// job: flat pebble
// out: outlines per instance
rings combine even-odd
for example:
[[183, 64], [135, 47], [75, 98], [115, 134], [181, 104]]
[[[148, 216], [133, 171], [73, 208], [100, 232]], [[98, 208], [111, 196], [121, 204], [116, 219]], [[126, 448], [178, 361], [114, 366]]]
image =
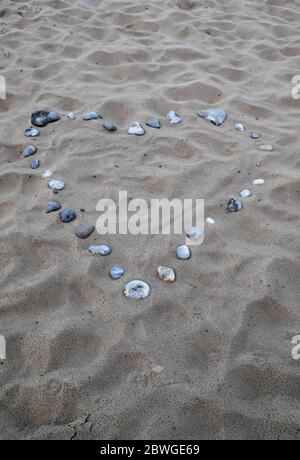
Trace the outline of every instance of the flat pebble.
[[213, 225], [215, 224], [215, 220], [209, 217], [206, 219], [206, 220], [208, 224]]
[[167, 120], [168, 120], [170, 124], [177, 124], [182, 123], [183, 119], [182, 118], [179, 114], [174, 111], [170, 111], [167, 115]]
[[176, 278], [176, 276], [175, 272], [172, 268], [168, 267], [160, 266], [159, 268], [158, 266], [158, 271], [159, 277], [162, 281], [167, 282], [175, 282]]
[[261, 151], [271, 152], [274, 151], [274, 147], [272, 145], [266, 144], [264, 145], [262, 145], [258, 146], [258, 150]]
[[143, 136], [145, 134], [145, 130], [142, 127], [140, 123], [136, 121], [131, 124], [128, 130], [128, 134], [130, 135]]
[[42, 174], [42, 178], [48, 178], [52, 176], [53, 174], [53, 172], [49, 170], [47, 170]]
[[111, 132], [116, 131], [117, 131], [117, 126], [108, 121], [105, 121], [103, 125], [103, 126], [106, 130]]
[[112, 251], [110, 247], [105, 245], [101, 245], [95, 246], [97, 245], [93, 245], [89, 247], [89, 251], [91, 254], [105, 256], [109, 255], [111, 252]]
[[30, 156], [36, 153], [37, 151], [37, 147], [31, 144], [29, 144], [25, 146], [22, 152], [22, 153], [25, 158]]
[[252, 192], [246, 189], [244, 191], [243, 189], [240, 193], [240, 196], [243, 198], [247, 198], [252, 196]]
[[146, 125], [152, 128], [159, 129], [161, 128], [161, 124], [159, 120], [157, 119], [150, 119], [146, 121]]
[[253, 131], [250, 136], [252, 139], [256, 140], [261, 138], [262, 136], [262, 134], [261, 133], [257, 131]]
[[72, 208], [68, 208], [61, 210], [59, 214], [60, 220], [65, 223], [68, 223], [76, 219], [76, 213], [74, 209]]
[[85, 239], [89, 237], [94, 231], [94, 226], [90, 224], [86, 223], [82, 223], [76, 228], [75, 233], [77, 237], [81, 239]]
[[230, 213], [234, 213], [238, 212], [242, 210], [242, 203], [238, 200], [234, 198], [231, 198], [228, 203], [227, 208]]
[[184, 245], [181, 245], [177, 247], [176, 252], [177, 258], [181, 260], [187, 260], [191, 258], [191, 252], [188, 246]]
[[54, 191], [60, 191], [64, 189], [65, 187], [65, 185], [63, 181], [61, 180], [51, 180], [48, 185], [51, 190]]
[[241, 123], [239, 123], [235, 125], [235, 129], [238, 131], [243, 132], [245, 131], [245, 126]]
[[189, 239], [193, 241], [195, 241], [199, 240], [203, 237], [204, 233], [205, 232], [201, 229], [196, 227], [193, 227], [187, 231], [186, 234]]
[[62, 207], [60, 202], [56, 201], [52, 201], [47, 204], [46, 212], [47, 214], [52, 212], [60, 210], [61, 208]]
[[133, 280], [126, 284], [124, 288], [124, 294], [127, 298], [135, 300], [141, 300], [145, 299], [149, 296], [151, 292], [151, 288], [149, 284], [143, 281], [139, 280]]
[[67, 118], [70, 120], [74, 121], [76, 118], [76, 114], [74, 112], [70, 112], [67, 114]]
[[253, 181], [252, 184], [255, 185], [264, 185], [265, 181], [264, 179], [257, 179]]
[[85, 114], [84, 114], [82, 118], [82, 120], [87, 121], [96, 120], [100, 118], [101, 118], [99, 114], [96, 112], [89, 112]]
[[31, 167], [33, 170], [38, 169], [41, 165], [40, 161], [35, 159], [31, 161]]
[[55, 122], [59, 120], [60, 118], [59, 114], [57, 112], [49, 111], [36, 111], [32, 113], [31, 117], [31, 121], [33, 125], [40, 127], [45, 127], [49, 123]]
[[124, 275], [125, 271], [123, 267], [119, 265], [116, 265], [110, 268], [109, 273], [112, 279], [116, 280], [121, 278]]
[[40, 131], [38, 129], [34, 128], [29, 128], [25, 130], [25, 136], [28, 137], [38, 137], [40, 135]]
[[227, 118], [227, 114], [225, 111], [217, 109], [209, 109], [205, 110], [202, 110], [197, 113], [200, 117], [205, 119], [213, 123], [214, 125], [219, 126], [221, 125], [225, 122]]

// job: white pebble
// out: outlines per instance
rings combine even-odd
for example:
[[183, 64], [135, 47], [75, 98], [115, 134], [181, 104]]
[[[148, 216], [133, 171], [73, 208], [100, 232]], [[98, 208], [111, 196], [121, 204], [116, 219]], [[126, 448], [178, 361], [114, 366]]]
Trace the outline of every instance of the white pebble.
[[42, 174], [42, 178], [48, 178], [52, 176], [53, 174], [53, 172], [49, 170], [47, 170]]
[[239, 123], [235, 125], [235, 129], [241, 132], [244, 132], [245, 130], [245, 128], [243, 124], [241, 123]]
[[203, 237], [204, 233], [202, 229], [195, 227], [193, 227], [187, 231], [186, 234], [189, 239], [193, 241], [195, 241], [199, 240]]
[[274, 147], [271, 145], [269, 145], [265, 144], [267, 145], [262, 145], [258, 146], [258, 150], [261, 151], [265, 151], [270, 152], [274, 151]]
[[209, 217], [207, 219], [207, 223], [211, 225], [214, 225], [215, 224], [215, 220]]
[[183, 260], [187, 260], [191, 258], [191, 252], [188, 246], [182, 245], [180, 246], [178, 246], [176, 252], [178, 259]]
[[130, 135], [143, 136], [145, 134], [145, 130], [142, 127], [138, 121], [132, 123], [128, 130], [128, 134]]
[[244, 198], [247, 198], [252, 196], [252, 192], [246, 189], [244, 191], [243, 189], [240, 193], [240, 196]]
[[262, 185], [266, 182], [265, 181], [264, 179], [257, 179], [252, 182], [254, 186], [255, 185]]
[[65, 187], [65, 185], [63, 181], [59, 180], [51, 180], [48, 185], [51, 190], [56, 191], [60, 191], [64, 189]]
[[171, 282], [173, 283], [176, 279], [176, 275], [173, 269], [169, 267], [165, 267], [162, 266], [158, 267], [158, 273], [161, 280], [167, 282]]

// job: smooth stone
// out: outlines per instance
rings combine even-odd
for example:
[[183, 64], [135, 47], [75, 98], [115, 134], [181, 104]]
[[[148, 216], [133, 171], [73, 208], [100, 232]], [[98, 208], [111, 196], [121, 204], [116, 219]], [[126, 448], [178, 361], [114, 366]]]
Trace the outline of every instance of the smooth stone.
[[261, 165], [261, 161], [256, 161], [256, 167], [260, 167]]
[[59, 180], [51, 180], [48, 185], [51, 190], [56, 191], [60, 191], [64, 189], [65, 187], [65, 185], [63, 181]]
[[247, 198], [252, 196], [252, 192], [246, 189], [244, 191], [243, 189], [240, 193], [240, 196], [243, 198]]
[[109, 246], [103, 245], [95, 246], [97, 245], [93, 245], [89, 247], [89, 252], [92, 254], [97, 255], [106, 256], [110, 254], [112, 250], [111, 249]]
[[270, 152], [274, 151], [274, 147], [272, 145], [264, 144], [266, 145], [262, 145], [258, 146], [258, 150], [261, 151], [265, 151]]
[[187, 260], [191, 258], [191, 252], [188, 246], [184, 245], [182, 245], [177, 247], [176, 252], [177, 258], [181, 260]]
[[161, 124], [159, 120], [157, 119], [151, 119], [146, 121], [146, 125], [152, 128], [159, 129], [161, 128]]
[[195, 241], [199, 240], [203, 237], [204, 233], [203, 230], [200, 229], [195, 227], [193, 227], [186, 232], [187, 237], [193, 241]]
[[128, 130], [128, 134], [130, 135], [143, 136], [145, 134], [145, 130], [144, 130], [139, 122], [133, 122], [130, 126]]
[[155, 374], [160, 374], [164, 372], [164, 367], [157, 365], [152, 367], [152, 372], [157, 373]]
[[65, 223], [68, 223], [76, 219], [76, 213], [74, 209], [70, 208], [66, 208], [66, 209], [61, 210], [59, 214], [60, 220]]
[[76, 119], [76, 114], [73, 112], [71, 112], [67, 114], [67, 118], [73, 121]]
[[124, 275], [125, 271], [123, 267], [118, 265], [116, 265], [110, 268], [109, 273], [112, 279], [117, 280], [121, 278]]
[[205, 110], [202, 110], [197, 113], [200, 117], [212, 122], [214, 125], [219, 126], [223, 124], [226, 120], [227, 118], [227, 114], [225, 111], [216, 109], [209, 109]]
[[264, 185], [265, 181], [264, 179], [257, 179], [253, 181], [252, 184], [255, 185]]
[[47, 170], [42, 174], [42, 178], [48, 178], [52, 176], [53, 174], [53, 172], [49, 170]]
[[22, 152], [22, 153], [25, 158], [30, 156], [36, 153], [37, 151], [37, 147], [31, 144], [29, 144], [25, 146]]
[[34, 170], [34, 169], [38, 169], [41, 165], [40, 161], [38, 160], [32, 160], [31, 164], [31, 168]]
[[117, 131], [117, 126], [108, 121], [105, 121], [103, 125], [103, 126], [106, 130], [111, 132], [116, 131]]
[[238, 131], [243, 132], [245, 131], [245, 128], [243, 124], [241, 123], [239, 123], [235, 125], [235, 129]]
[[238, 200], [234, 198], [231, 198], [228, 203], [227, 208], [230, 213], [234, 213], [238, 212], [242, 210], [242, 203]]
[[261, 133], [257, 131], [253, 131], [251, 134], [251, 138], [255, 140], [259, 139], [263, 136], [262, 135]]
[[89, 237], [94, 231], [94, 226], [90, 224], [86, 223], [82, 223], [76, 228], [75, 233], [77, 237], [81, 239], [85, 239]]
[[178, 124], [182, 122], [183, 120], [181, 116], [174, 111], [170, 111], [167, 115], [167, 118], [170, 124]]
[[124, 288], [124, 294], [127, 298], [135, 300], [143, 300], [150, 296], [151, 290], [151, 289], [150, 285], [143, 281], [139, 280], [133, 280], [126, 284]]
[[100, 118], [100, 115], [98, 113], [94, 112], [89, 112], [85, 114], [84, 114], [82, 118], [85, 122], [86, 121], [96, 120]]
[[29, 128], [25, 130], [25, 136], [28, 137], [38, 137], [40, 135], [40, 131], [38, 129], [34, 128]]
[[160, 266], [159, 268], [158, 266], [158, 271], [159, 277], [162, 281], [167, 282], [175, 282], [176, 278], [176, 276], [175, 271], [172, 269], [173, 268]]
[[61, 208], [62, 207], [60, 202], [56, 201], [52, 201], [47, 204], [46, 212], [47, 214], [52, 212], [60, 210]]
[[208, 224], [213, 225], [215, 224], [215, 220], [209, 217], [206, 219], [206, 220]]
[[36, 111], [32, 113], [31, 120], [32, 124], [39, 127], [45, 127], [49, 123], [55, 122], [59, 120], [60, 118], [59, 114], [57, 112], [49, 111]]

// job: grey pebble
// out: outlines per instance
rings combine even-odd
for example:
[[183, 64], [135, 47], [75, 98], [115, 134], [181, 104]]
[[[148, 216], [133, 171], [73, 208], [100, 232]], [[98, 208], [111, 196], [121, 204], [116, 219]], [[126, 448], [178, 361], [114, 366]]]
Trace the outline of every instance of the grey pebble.
[[62, 206], [61, 206], [60, 202], [56, 201], [53, 201], [49, 202], [47, 206], [46, 211], [47, 214], [61, 209]]
[[28, 137], [38, 137], [40, 135], [40, 131], [38, 129], [34, 128], [31, 127], [31, 128], [26, 129], [25, 132], [25, 136]]
[[223, 124], [226, 120], [227, 118], [227, 114], [225, 111], [217, 109], [209, 109], [205, 110], [202, 110], [197, 113], [200, 117], [212, 122], [214, 125], [219, 126]]
[[59, 114], [57, 112], [49, 111], [36, 111], [32, 113], [31, 117], [31, 121], [33, 125], [40, 127], [45, 127], [49, 123], [55, 122], [59, 120], [60, 118]]
[[184, 245], [181, 245], [177, 247], [176, 252], [177, 258], [181, 260], [187, 260], [191, 258], [191, 252], [188, 246]]
[[94, 226], [90, 224], [86, 223], [82, 223], [76, 228], [75, 233], [77, 237], [81, 239], [85, 239], [89, 237], [94, 231]]
[[85, 114], [84, 114], [82, 118], [85, 121], [96, 120], [102, 117], [97, 113], [95, 112], [89, 112]]
[[147, 126], [151, 127], [152, 128], [159, 129], [161, 128], [161, 124], [159, 120], [157, 119], [150, 119], [145, 122]]
[[22, 153], [25, 158], [30, 156], [36, 153], [37, 151], [37, 147], [31, 144], [29, 144], [25, 146], [22, 152]]
[[61, 210], [59, 214], [60, 220], [65, 223], [68, 223], [76, 219], [76, 213], [74, 209], [72, 208], [68, 208]]
[[261, 133], [257, 131], [255, 131], [251, 132], [251, 135], [250, 135], [252, 139], [257, 140], [261, 138], [262, 136], [262, 134]]
[[105, 121], [103, 125], [104, 128], [108, 131], [112, 132], [117, 131], [117, 126], [108, 121]]
[[103, 245], [95, 246], [97, 245], [93, 245], [89, 247], [89, 251], [91, 254], [105, 256], [109, 255], [111, 253], [111, 249], [109, 246]]
[[125, 271], [123, 267], [119, 265], [116, 265], [110, 268], [109, 273], [112, 279], [116, 280], [121, 278], [124, 275]]
[[41, 165], [40, 161], [35, 159], [33, 161], [32, 159], [31, 165], [31, 169], [36, 170], [34, 169], [38, 169]]

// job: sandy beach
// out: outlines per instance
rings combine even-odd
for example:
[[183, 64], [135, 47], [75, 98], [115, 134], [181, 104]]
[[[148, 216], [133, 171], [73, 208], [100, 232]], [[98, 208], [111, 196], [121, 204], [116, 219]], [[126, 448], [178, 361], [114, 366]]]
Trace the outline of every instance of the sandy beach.
[[[0, 75], [6, 79], [6, 99], [0, 100], [0, 284], [0, 335], [6, 338], [7, 357], [0, 365], [0, 439], [244, 439], [300, 439], [300, 360], [292, 359], [293, 337], [300, 335], [299, 182], [300, 163], [299, 152], [300, 101], [292, 97], [292, 78], [300, 73], [300, 2], [295, 0], [68, 0], [0, 1]], [[86, 241], [75, 237], [75, 228], [84, 221], [96, 226], [98, 200], [105, 198], [117, 200], [119, 190], [127, 190], [129, 198], [205, 199], [205, 217], [214, 218], [215, 225], [206, 224], [204, 244], [192, 249], [192, 258], [186, 262], [176, 259], [176, 245], [183, 243], [180, 235], [100, 235], [95, 231]], [[44, 109], [60, 112], [61, 120], [42, 128], [40, 137], [28, 141], [23, 131], [31, 126], [31, 112]], [[151, 295], [144, 301], [131, 301], [122, 294], [125, 282], [138, 278], [151, 284]], [[46, 203], [56, 198], [66, 207], [76, 208], [77, 220], [66, 225], [59, 220], [58, 213], [45, 214]], [[218, 108], [228, 112], [227, 122], [218, 127], [196, 115], [200, 109]], [[242, 200], [243, 211], [231, 214], [225, 209], [229, 199], [248, 188], [253, 196]], [[119, 127], [113, 134], [102, 129], [103, 120], [81, 121], [82, 114], [93, 110]], [[48, 170], [65, 182], [65, 189], [54, 196], [42, 174]], [[163, 283], [156, 274], [159, 265], [173, 267], [177, 276], [175, 284]], [[113, 252], [107, 257], [89, 255], [89, 245], [108, 244]], [[127, 269], [122, 279], [112, 281], [107, 272], [116, 263]], [[128, 126], [138, 120], [147, 132], [141, 137], [127, 135]], [[184, 122], [171, 126], [165, 118], [170, 109], [180, 113]], [[36, 145], [38, 153], [24, 159], [22, 149], [27, 142]], [[161, 122], [161, 130], [146, 127], [145, 120], [157, 117]], [[31, 169], [32, 158], [41, 161], [40, 169]], [[260, 131], [261, 140], [250, 139], [251, 131]], [[273, 145], [273, 151], [259, 151], [260, 145]], [[245, 125], [245, 133], [235, 130], [236, 123]], [[262, 186], [251, 184], [256, 179], [265, 179]], [[68, 112], [76, 113], [76, 120], [67, 119]]]

